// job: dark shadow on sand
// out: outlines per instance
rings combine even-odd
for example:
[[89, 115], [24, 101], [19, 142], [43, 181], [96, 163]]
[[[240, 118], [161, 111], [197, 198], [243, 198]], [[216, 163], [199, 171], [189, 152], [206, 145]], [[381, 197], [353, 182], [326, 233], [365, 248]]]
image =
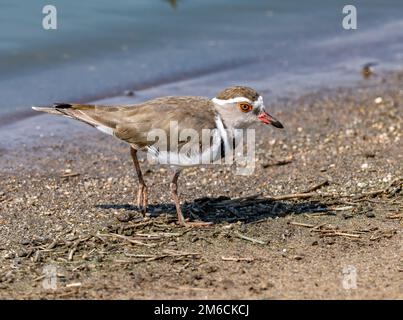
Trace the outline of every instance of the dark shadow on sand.
[[[270, 198], [259, 197], [261, 196], [231, 199], [228, 197], [220, 196], [222, 197], [212, 198], [205, 197], [196, 199], [192, 202], [186, 202], [181, 206], [185, 217], [191, 220], [218, 223], [227, 222], [232, 223], [240, 221], [248, 223], [268, 218], [282, 217], [292, 214], [306, 214], [322, 212], [329, 212], [327, 205], [317, 201], [303, 201], [299, 200], [276, 201]], [[165, 204], [149, 205], [147, 211], [150, 216], [155, 217], [165, 213], [176, 217], [176, 212], [174, 204]], [[120, 210], [123, 209], [129, 213], [139, 212], [138, 207], [128, 204], [104, 204], [96, 206], [99, 208]]]

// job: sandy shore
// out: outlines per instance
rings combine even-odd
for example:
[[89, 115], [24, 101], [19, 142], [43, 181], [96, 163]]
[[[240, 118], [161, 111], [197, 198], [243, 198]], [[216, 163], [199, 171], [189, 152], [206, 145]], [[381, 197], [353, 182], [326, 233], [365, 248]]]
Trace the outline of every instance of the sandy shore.
[[[402, 195], [403, 159], [402, 137], [403, 73], [390, 73], [366, 81], [353, 88], [324, 90], [274, 104], [271, 112], [285, 124], [287, 130], [279, 131], [262, 126], [258, 128], [258, 162], [253, 177], [234, 176], [232, 168], [222, 167], [186, 170], [180, 180], [180, 190], [185, 203], [185, 216], [194, 219], [213, 222], [212, 227], [192, 229], [175, 225], [175, 213], [167, 187], [171, 174], [164, 169], [142, 164], [150, 191], [150, 217], [143, 218], [133, 205], [137, 184], [127, 146], [82, 124], [50, 116], [32, 118], [1, 128], [2, 140], [0, 147], [0, 298], [132, 298], [136, 299], [235, 298], [278, 299], [297, 298], [354, 299], [403, 298], [402, 275], [403, 268], [402, 247], [403, 199]], [[46, 270], [56, 270], [55, 288], [49, 288]], [[350, 289], [346, 288], [346, 272], [357, 276]]]

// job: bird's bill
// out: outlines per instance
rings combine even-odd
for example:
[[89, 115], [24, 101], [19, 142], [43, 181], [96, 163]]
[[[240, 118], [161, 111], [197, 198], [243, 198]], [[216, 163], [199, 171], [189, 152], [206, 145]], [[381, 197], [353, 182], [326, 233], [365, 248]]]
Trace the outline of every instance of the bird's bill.
[[267, 112], [263, 111], [258, 117], [260, 121], [266, 124], [270, 124], [277, 128], [284, 128], [282, 124], [279, 121], [269, 114]]

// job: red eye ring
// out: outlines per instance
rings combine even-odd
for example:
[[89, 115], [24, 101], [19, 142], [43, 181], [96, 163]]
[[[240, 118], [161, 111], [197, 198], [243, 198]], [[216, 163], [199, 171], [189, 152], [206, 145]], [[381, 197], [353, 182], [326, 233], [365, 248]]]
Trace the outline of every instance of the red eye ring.
[[251, 111], [253, 108], [253, 106], [251, 104], [247, 103], [240, 103], [239, 106], [241, 111], [246, 113], [247, 112]]

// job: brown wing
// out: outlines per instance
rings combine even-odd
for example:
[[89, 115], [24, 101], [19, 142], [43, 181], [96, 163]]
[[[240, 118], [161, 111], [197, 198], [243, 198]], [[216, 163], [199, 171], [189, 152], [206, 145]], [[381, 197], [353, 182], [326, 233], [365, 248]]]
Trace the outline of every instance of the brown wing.
[[35, 110], [56, 114], [64, 115], [84, 122], [99, 128], [105, 128], [109, 130], [118, 138], [140, 148], [150, 145], [153, 141], [148, 141], [147, 137], [150, 131], [154, 129], [160, 129], [166, 132], [168, 140], [170, 136], [170, 123], [175, 120], [178, 124], [178, 130], [187, 129], [193, 129], [199, 132], [203, 129], [214, 129], [216, 112], [212, 103], [209, 99], [201, 97], [165, 97], [144, 102], [140, 104], [128, 106], [110, 106], [90, 105], [68, 104], [58, 104], [51, 108], [35, 108]]
[[172, 124], [177, 123], [177, 127], [179, 132], [184, 129], [193, 129], [200, 133], [202, 129], [215, 129], [215, 110], [212, 103], [207, 98], [189, 97], [167, 97], [149, 101], [127, 110], [124, 120], [117, 124], [115, 132], [115, 136], [129, 143], [142, 148], [153, 143], [153, 141], [148, 140], [148, 134], [153, 130], [159, 129], [164, 131], [169, 143], [171, 131], [170, 130]]

